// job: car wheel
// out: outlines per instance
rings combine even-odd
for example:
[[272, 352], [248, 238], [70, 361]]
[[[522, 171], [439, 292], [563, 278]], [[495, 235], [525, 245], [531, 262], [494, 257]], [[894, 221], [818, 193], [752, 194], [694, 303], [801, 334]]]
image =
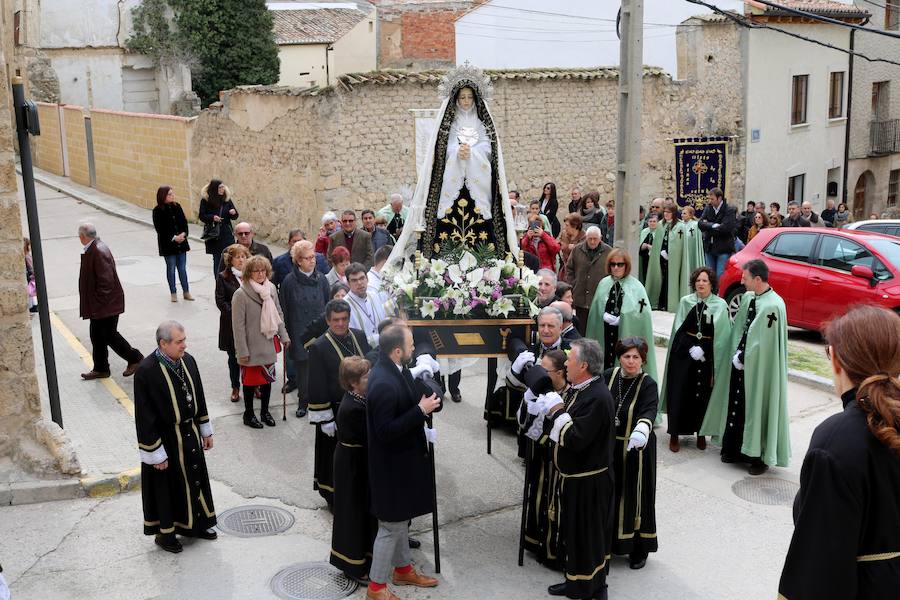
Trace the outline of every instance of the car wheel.
[[737, 286], [728, 291], [725, 299], [728, 307], [730, 317], [733, 321], [740, 307], [743, 294], [747, 292], [745, 286]]

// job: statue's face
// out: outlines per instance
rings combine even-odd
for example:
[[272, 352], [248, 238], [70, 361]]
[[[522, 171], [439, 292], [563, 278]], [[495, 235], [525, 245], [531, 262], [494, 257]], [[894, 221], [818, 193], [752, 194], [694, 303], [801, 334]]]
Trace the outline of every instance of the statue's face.
[[467, 87], [465, 87], [460, 90], [458, 97], [458, 104], [461, 108], [465, 110], [469, 110], [474, 104], [474, 93], [472, 89]]

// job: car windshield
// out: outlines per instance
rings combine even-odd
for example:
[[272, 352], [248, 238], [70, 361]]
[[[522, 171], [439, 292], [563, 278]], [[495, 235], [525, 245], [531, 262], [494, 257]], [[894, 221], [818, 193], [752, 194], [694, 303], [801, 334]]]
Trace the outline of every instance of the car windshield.
[[869, 240], [869, 244], [885, 258], [889, 262], [896, 268], [900, 267], [900, 242], [897, 242], [884, 239]]

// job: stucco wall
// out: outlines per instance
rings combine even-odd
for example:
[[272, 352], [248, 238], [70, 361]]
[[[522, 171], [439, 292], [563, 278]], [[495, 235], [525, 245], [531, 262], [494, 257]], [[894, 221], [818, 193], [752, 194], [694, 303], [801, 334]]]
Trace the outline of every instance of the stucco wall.
[[62, 144], [60, 134], [60, 125], [57, 104], [37, 102], [41, 131], [41, 135], [32, 137], [31, 142], [33, 159], [35, 166], [58, 175], [63, 175], [63, 165]]
[[334, 43], [333, 58], [333, 68], [332, 76], [348, 73], [374, 71], [377, 67], [377, 48], [378, 38], [376, 24], [376, 13], [374, 8], [370, 14], [356, 25], [346, 34]]
[[84, 111], [82, 107], [68, 105], [63, 107], [64, 133], [68, 159], [69, 175], [73, 181], [83, 185], [90, 185], [90, 180], [88, 162]]
[[[326, 44], [304, 44], [300, 45], [282, 45], [278, 47], [280, 63], [280, 72], [278, 85], [300, 87], [309, 87], [313, 85], [324, 87], [326, 83]], [[300, 73], [309, 73], [304, 76]]]

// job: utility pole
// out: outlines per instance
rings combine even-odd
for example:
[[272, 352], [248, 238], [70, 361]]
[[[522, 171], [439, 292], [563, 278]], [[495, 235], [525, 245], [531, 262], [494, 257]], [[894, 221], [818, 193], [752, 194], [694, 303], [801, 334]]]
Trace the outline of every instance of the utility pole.
[[622, 0], [619, 25], [620, 46], [617, 160], [616, 187], [616, 211], [615, 244], [627, 249], [633, 261], [637, 262], [640, 230], [639, 209], [641, 198], [641, 129], [643, 77], [643, 0]]

